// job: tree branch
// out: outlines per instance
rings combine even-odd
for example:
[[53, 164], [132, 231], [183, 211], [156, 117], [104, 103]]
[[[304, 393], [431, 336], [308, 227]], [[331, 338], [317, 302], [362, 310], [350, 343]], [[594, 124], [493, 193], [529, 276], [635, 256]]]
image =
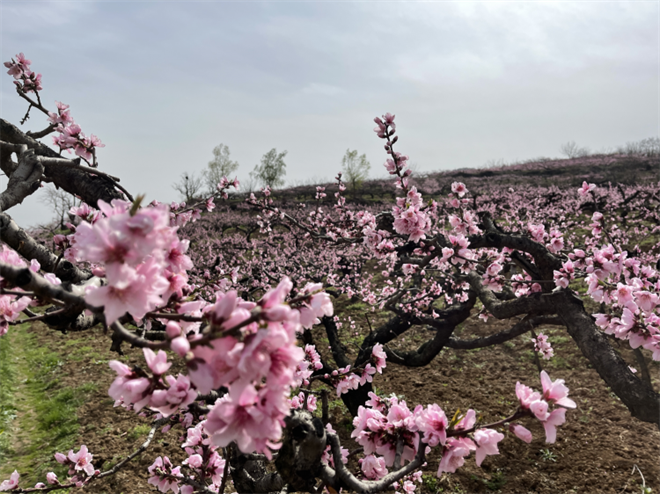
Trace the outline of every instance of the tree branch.
[[557, 313], [557, 301], [560, 297], [555, 293], [535, 293], [529, 296], [524, 297], [520, 297], [514, 300], [500, 302], [492, 291], [483, 287], [482, 278], [477, 272], [472, 271], [465, 276], [471, 287], [475, 291], [487, 310], [495, 317], [499, 319], [507, 319], [519, 315], [534, 313]]
[[[80, 198], [89, 205], [96, 207], [99, 199], [109, 203], [114, 199], [124, 199], [123, 195], [118, 189], [118, 184], [108, 177], [98, 174], [92, 175], [78, 168], [83, 167], [66, 167], [45, 163], [44, 177], [62, 189]], [[0, 118], [0, 141], [16, 144], [25, 144], [30, 149], [34, 149], [36, 154], [43, 157], [62, 159], [58, 153], [44, 144], [29, 136], [12, 124], [5, 120]]]
[[24, 258], [29, 260], [36, 259], [40, 264], [43, 270], [53, 273], [64, 282], [68, 282], [72, 284], [77, 284], [90, 279], [92, 274], [80, 269], [70, 262], [65, 260], [58, 263], [58, 257], [36, 241], [14, 222], [8, 214], [0, 212], [0, 239], [16, 251]]
[[564, 325], [561, 319], [557, 316], [526, 316], [524, 319], [508, 329], [489, 336], [467, 340], [458, 339], [451, 337], [444, 346], [455, 349], [476, 349], [503, 343], [532, 330], [534, 328], [543, 325]]

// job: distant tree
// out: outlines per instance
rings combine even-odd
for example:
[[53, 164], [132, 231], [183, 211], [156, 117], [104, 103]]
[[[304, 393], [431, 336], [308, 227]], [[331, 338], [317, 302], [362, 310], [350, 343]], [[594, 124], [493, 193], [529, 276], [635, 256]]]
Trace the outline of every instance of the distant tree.
[[366, 153], [358, 157], [358, 151], [348, 149], [342, 160], [342, 169], [344, 181], [348, 184], [350, 189], [354, 194], [359, 189], [364, 181], [368, 176], [370, 168], [370, 164], [366, 157]]
[[588, 148], [580, 147], [573, 141], [569, 141], [568, 143], [563, 144], [560, 148], [561, 152], [569, 158], [574, 158], [587, 156], [590, 154], [590, 150]]
[[217, 184], [220, 182], [223, 177], [232, 178], [230, 176], [239, 168], [239, 163], [230, 159], [230, 152], [228, 146], [221, 143], [213, 149], [214, 159], [208, 162], [208, 167], [203, 173], [204, 182], [210, 194], [211, 193], [215, 192]]
[[628, 142], [625, 146], [617, 148], [617, 152], [622, 154], [635, 155], [656, 156], [660, 155], [660, 138], [656, 137], [651, 137], [635, 142]]
[[60, 229], [65, 229], [65, 220], [68, 220], [68, 213], [70, 209], [76, 205], [76, 199], [73, 195], [58, 187], [49, 185], [45, 189], [45, 195], [41, 196], [41, 201], [50, 207], [55, 215]]
[[255, 168], [250, 175], [263, 184], [275, 188], [285, 183], [284, 178], [286, 171], [286, 165], [284, 161], [287, 151], [278, 154], [276, 148], [273, 148], [262, 157], [260, 165], [256, 165]]
[[194, 173], [190, 174], [185, 171], [181, 176], [180, 180], [171, 186], [184, 198], [185, 203], [189, 203], [195, 199], [203, 189], [204, 181], [202, 177], [197, 177]]

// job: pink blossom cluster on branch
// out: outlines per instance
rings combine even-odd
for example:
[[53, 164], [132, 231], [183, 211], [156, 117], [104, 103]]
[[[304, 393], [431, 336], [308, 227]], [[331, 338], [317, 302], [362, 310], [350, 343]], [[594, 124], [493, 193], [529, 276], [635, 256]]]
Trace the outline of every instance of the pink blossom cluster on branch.
[[98, 137], [93, 134], [89, 136], [85, 136], [80, 126], [76, 124], [70, 114], [69, 105], [56, 101], [57, 113], [49, 112], [48, 120], [56, 129], [60, 134], [53, 137], [53, 144], [59, 147], [60, 152], [66, 150], [69, 152], [74, 151], [75, 155], [79, 156], [89, 162], [91, 161], [92, 166], [96, 166], [96, 148], [106, 147]]
[[15, 78], [14, 83], [18, 90], [26, 93], [35, 92], [42, 90], [41, 82], [42, 74], [36, 74], [30, 70], [31, 61], [26, 58], [23, 53], [18, 53], [15, 58], [3, 64], [9, 69], [7, 73]]
[[[96, 148], [106, 147], [96, 135], [85, 136], [80, 126], [76, 124], [70, 114], [69, 105], [56, 101], [57, 113], [48, 111], [41, 106], [41, 102], [38, 92], [43, 89], [41, 85], [41, 74], [36, 74], [29, 69], [31, 62], [21, 52], [13, 60], [3, 63], [8, 69], [8, 74], [14, 77], [17, 90], [22, 96], [34, 92], [37, 97], [38, 104], [31, 101], [31, 105], [36, 106], [48, 115], [48, 120], [51, 125], [47, 133], [49, 133], [54, 129], [58, 131], [59, 135], [53, 137], [53, 144], [59, 147], [60, 152], [64, 150], [74, 151], [76, 155], [86, 160], [92, 166], [96, 166]], [[29, 111], [25, 118], [29, 116]]]

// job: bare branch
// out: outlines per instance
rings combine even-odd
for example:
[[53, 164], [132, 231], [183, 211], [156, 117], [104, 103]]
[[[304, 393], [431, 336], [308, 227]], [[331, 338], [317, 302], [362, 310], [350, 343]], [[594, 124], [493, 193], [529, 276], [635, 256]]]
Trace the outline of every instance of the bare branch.
[[559, 316], [536, 316], [534, 317], [526, 316], [523, 320], [516, 323], [515, 325], [508, 329], [489, 336], [467, 340], [463, 340], [451, 337], [444, 346], [455, 349], [472, 349], [485, 347], [503, 343], [532, 330], [534, 328], [543, 325], [564, 325]]
[[465, 276], [471, 287], [475, 291], [487, 310], [494, 316], [499, 319], [505, 319], [520, 315], [532, 313], [548, 313], [552, 314], [557, 312], [557, 301], [560, 297], [555, 293], [538, 293], [508, 301], [500, 302], [492, 291], [483, 287], [482, 278], [477, 272], [473, 271]]
[[5, 211], [16, 205], [21, 203], [28, 196], [35, 192], [39, 187], [44, 170], [44, 166], [40, 162], [34, 151], [25, 145], [20, 145], [18, 153], [18, 166], [9, 177], [9, 181], [6, 190], [0, 194], [0, 211]]
[[[70, 193], [79, 197], [88, 204], [95, 207], [99, 199], [110, 202], [114, 199], [121, 199], [125, 197], [119, 185], [113, 180], [106, 176], [98, 174], [91, 174], [79, 169], [80, 167], [69, 167], [55, 166], [49, 163], [45, 163], [44, 179], [51, 182]], [[0, 118], [0, 140], [14, 144], [25, 144], [39, 156], [62, 159], [58, 153], [44, 144], [29, 136], [12, 124], [5, 120]]]
[[364, 494], [374, 494], [386, 490], [390, 485], [411, 473], [421, 466], [424, 461], [426, 445], [420, 440], [415, 458], [404, 467], [390, 473], [378, 481], [361, 481], [354, 476], [346, 467], [342, 461], [340, 442], [338, 436], [332, 433], [327, 434], [333, 455], [335, 471], [328, 467], [321, 472], [324, 481], [331, 486], [341, 485], [341, 487]]
[[43, 270], [53, 273], [64, 282], [68, 282], [73, 284], [77, 284], [88, 280], [92, 277], [91, 273], [81, 270], [69, 261], [63, 261], [58, 263], [58, 257], [42, 245], [35, 240], [16, 224], [8, 214], [0, 212], [0, 239], [16, 251], [24, 258], [29, 260], [36, 259], [40, 264]]

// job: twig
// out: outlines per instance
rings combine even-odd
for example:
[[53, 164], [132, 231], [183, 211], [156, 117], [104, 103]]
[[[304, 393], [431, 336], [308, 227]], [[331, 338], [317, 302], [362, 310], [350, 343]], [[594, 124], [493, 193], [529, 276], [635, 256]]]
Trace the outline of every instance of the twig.
[[61, 314], [67, 311], [64, 309], [59, 309], [52, 312], [44, 313], [40, 315], [36, 315], [25, 319], [21, 319], [13, 321], [8, 322], [9, 325], [17, 325], [30, 322], [42, 320], [48, 317]]
[[534, 348], [534, 355], [535, 363], [540, 374], [543, 370], [538, 354], [536, 340], [537, 342], [537, 336], [534, 331], [535, 330], [531, 329], [531, 333], [534, 339], [535, 340], [533, 350]]
[[223, 448], [223, 452], [225, 459], [225, 464], [221, 484], [218, 491], [220, 494], [224, 494], [226, 484], [229, 473], [229, 469], [230, 463], [227, 451], [227, 448]]

